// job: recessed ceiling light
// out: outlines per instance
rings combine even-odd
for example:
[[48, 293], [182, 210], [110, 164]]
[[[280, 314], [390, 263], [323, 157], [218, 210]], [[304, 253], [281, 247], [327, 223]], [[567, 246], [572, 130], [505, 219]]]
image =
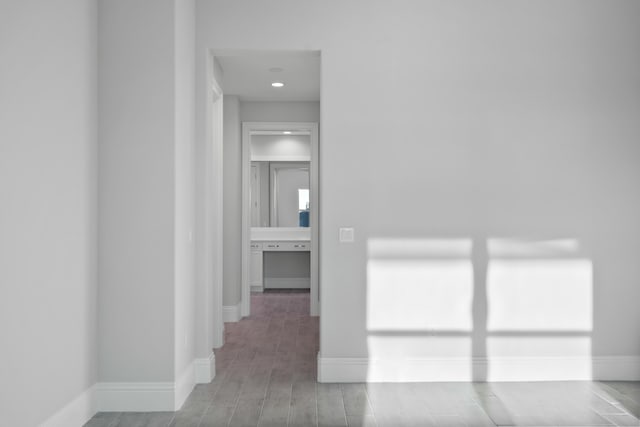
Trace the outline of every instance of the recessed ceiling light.
[[292, 133], [291, 131], [283, 131], [283, 134], [288, 135]]
[[273, 82], [271, 85], [276, 88], [280, 88], [284, 86], [284, 83], [280, 82]]

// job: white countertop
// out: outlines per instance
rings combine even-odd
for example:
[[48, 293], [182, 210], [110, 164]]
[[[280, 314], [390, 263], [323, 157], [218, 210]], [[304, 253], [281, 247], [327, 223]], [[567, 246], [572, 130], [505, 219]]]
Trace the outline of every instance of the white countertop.
[[310, 241], [310, 228], [306, 227], [251, 227], [251, 241]]

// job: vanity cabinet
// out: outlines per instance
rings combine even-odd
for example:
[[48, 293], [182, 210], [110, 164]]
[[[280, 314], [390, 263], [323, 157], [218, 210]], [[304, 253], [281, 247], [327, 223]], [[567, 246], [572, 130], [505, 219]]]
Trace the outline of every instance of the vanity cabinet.
[[268, 241], [263, 243], [263, 250], [270, 251], [309, 251], [310, 246], [309, 242], [301, 241]]
[[249, 283], [251, 291], [263, 291], [263, 251], [262, 253], [263, 244], [260, 242], [251, 242], [250, 263], [250, 278]]
[[[251, 241], [250, 250], [250, 290], [256, 292], [261, 292], [266, 288], [309, 288], [310, 284], [309, 271], [310, 240], [271, 240], [269, 241]], [[284, 264], [287, 268], [283, 271], [273, 264], [265, 264], [265, 259], [270, 259], [272, 263], [276, 262], [275, 257], [286, 257], [276, 261], [285, 260]]]

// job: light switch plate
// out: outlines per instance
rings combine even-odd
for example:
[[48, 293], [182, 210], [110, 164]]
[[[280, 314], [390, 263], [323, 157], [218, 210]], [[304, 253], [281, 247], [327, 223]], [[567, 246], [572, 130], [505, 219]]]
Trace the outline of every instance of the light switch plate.
[[339, 240], [341, 243], [350, 242], [354, 242], [354, 228], [340, 228], [339, 231]]

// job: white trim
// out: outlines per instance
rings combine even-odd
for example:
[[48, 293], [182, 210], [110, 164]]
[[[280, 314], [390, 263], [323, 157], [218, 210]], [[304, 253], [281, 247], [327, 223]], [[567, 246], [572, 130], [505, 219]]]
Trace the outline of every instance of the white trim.
[[91, 386], [45, 421], [38, 425], [41, 427], [59, 427], [82, 426], [96, 414], [94, 402], [95, 386]]
[[193, 364], [194, 366], [194, 375], [196, 384], [206, 384], [211, 382], [215, 377], [216, 372], [215, 369], [215, 356], [212, 351], [209, 356], [206, 358], [195, 359]]
[[325, 358], [318, 356], [317, 365], [317, 374], [318, 382], [323, 383], [346, 383], [367, 382], [368, 378], [368, 369], [369, 363], [367, 358]]
[[311, 146], [310, 177], [311, 203], [310, 216], [311, 240], [310, 263], [310, 316], [319, 316], [320, 312], [320, 301], [319, 297], [320, 293], [319, 288], [320, 284], [319, 279], [320, 275], [319, 266], [320, 254], [319, 233], [321, 225], [320, 222], [320, 176], [319, 128], [318, 123], [315, 123], [311, 133]]
[[252, 157], [251, 161], [265, 161], [284, 162], [282, 161], [291, 162], [308, 162], [310, 157], [299, 155], [293, 156], [276, 155], [278, 156], [270, 155], [256, 155]]
[[195, 241], [196, 303], [196, 336], [195, 340], [196, 355], [205, 358], [212, 348], [218, 348], [223, 345], [222, 298], [222, 179], [221, 173], [223, 94], [213, 75], [214, 59], [210, 51], [207, 51], [205, 59], [206, 65], [206, 89], [203, 100], [205, 112], [204, 125], [204, 139], [196, 140], [195, 165], [196, 172]]
[[[209, 166], [210, 170], [209, 180], [210, 190], [213, 195], [207, 210], [208, 216], [212, 221], [209, 238], [213, 239], [211, 246], [212, 252], [207, 262], [213, 261], [212, 269], [213, 293], [214, 306], [212, 315], [213, 319], [213, 348], [223, 347], [224, 339], [224, 324], [222, 316], [223, 296], [223, 164], [223, 92], [213, 73], [213, 65], [211, 65], [210, 80], [212, 90], [211, 103], [211, 154]], [[209, 53], [212, 64], [215, 59], [210, 52]]]
[[[503, 358], [459, 358], [389, 359], [385, 360], [361, 358], [325, 358], [318, 356], [318, 382], [406, 382], [501, 381], [557, 381], [580, 380], [620, 380], [635, 381], [640, 380], [640, 356], [574, 357], [525, 357]], [[474, 374], [479, 372], [486, 373], [482, 375]]]
[[242, 178], [241, 182], [242, 190], [241, 243], [241, 316], [248, 316], [250, 313], [250, 292], [249, 285], [251, 276], [250, 267], [251, 210], [250, 205], [251, 166], [250, 161], [250, 129], [248, 124], [242, 123]]
[[595, 356], [592, 359], [592, 363], [593, 376], [595, 380], [612, 381], [640, 381], [640, 356], [607, 356], [603, 357]]
[[311, 207], [310, 212], [311, 235], [310, 280], [310, 316], [319, 316], [319, 230], [320, 226], [319, 219], [319, 128], [317, 122], [242, 122], [242, 232], [241, 237], [242, 253], [241, 306], [241, 316], [250, 316], [250, 226], [251, 222], [250, 197], [251, 168], [250, 161], [250, 136], [253, 131], [261, 131], [280, 130], [284, 128], [293, 128], [310, 132], [311, 148], [310, 173]]
[[179, 410], [182, 406], [195, 386], [195, 361], [194, 361], [186, 367], [182, 373], [177, 379], [175, 384], [174, 405], [175, 410]]
[[264, 288], [267, 289], [310, 289], [310, 277], [295, 277], [281, 278], [267, 277], [262, 280], [264, 280]]
[[228, 306], [224, 306], [223, 309], [223, 320], [225, 323], [232, 322], [237, 322], [241, 319], [240, 308], [240, 304], [235, 304], [237, 305]]
[[175, 411], [175, 383], [169, 382], [135, 383], [98, 383], [96, 386], [96, 408], [98, 412], [140, 412], [171, 411]]

